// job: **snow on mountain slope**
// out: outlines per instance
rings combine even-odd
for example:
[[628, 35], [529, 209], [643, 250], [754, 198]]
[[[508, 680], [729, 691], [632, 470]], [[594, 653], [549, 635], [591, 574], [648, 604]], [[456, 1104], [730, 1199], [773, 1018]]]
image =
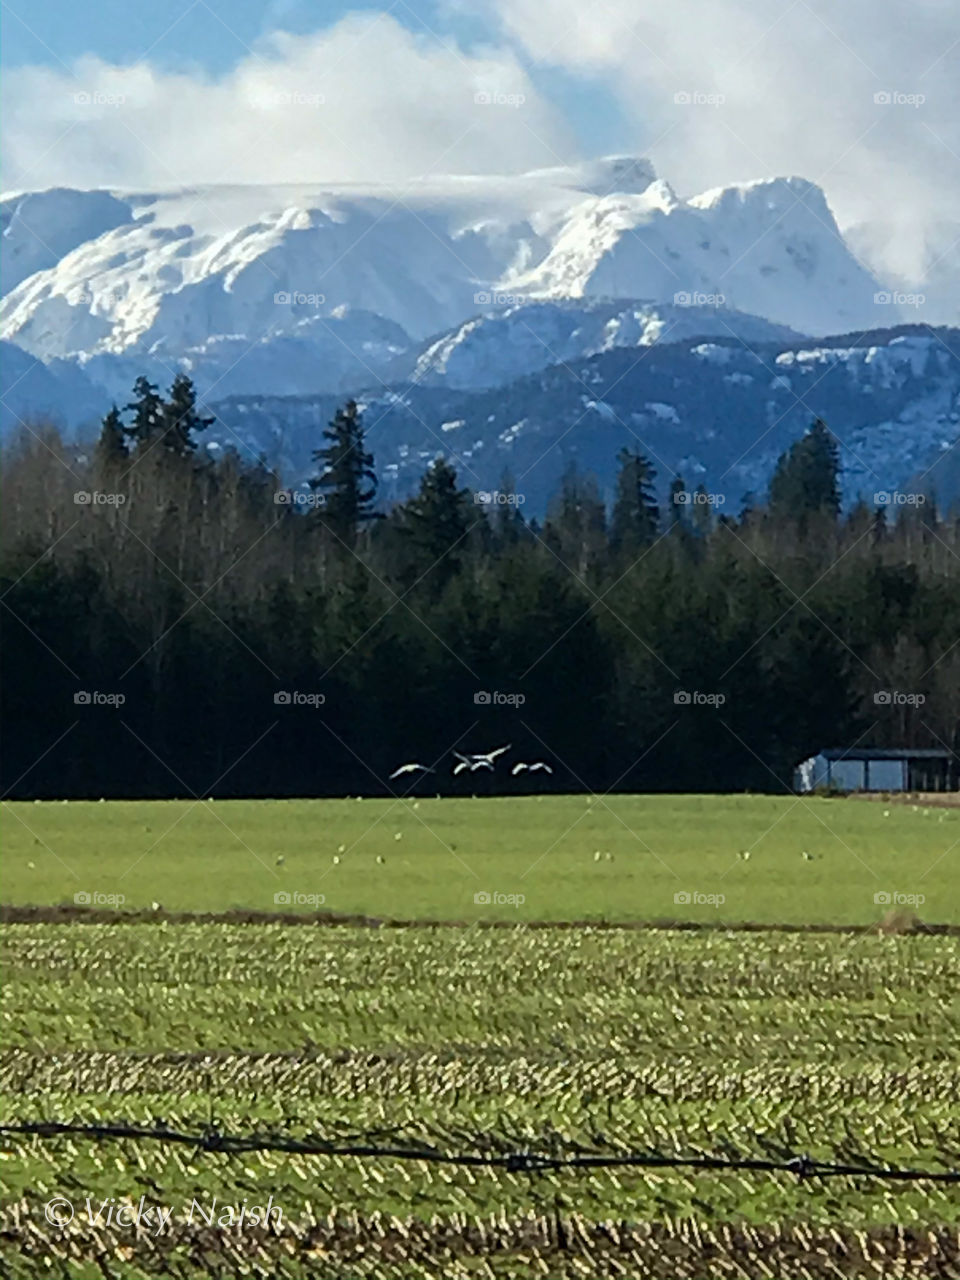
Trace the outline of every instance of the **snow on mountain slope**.
[[667, 183], [658, 180], [641, 194], [615, 194], [581, 202], [571, 213], [545, 260], [503, 285], [533, 296], [630, 296], [672, 301], [676, 294], [703, 295], [744, 312], [757, 314], [815, 336], [878, 323], [874, 296], [881, 286], [848, 252], [820, 188], [799, 178], [779, 178], [716, 189], [680, 202]]
[[[722, 497], [726, 511], [737, 510], [744, 494], [764, 495], [778, 457], [821, 415], [839, 441], [845, 502], [889, 490], [934, 492], [944, 507], [960, 498], [960, 474], [954, 465], [960, 433], [960, 331], [874, 331], [868, 340], [844, 337], [813, 344], [805, 340], [746, 347], [734, 339], [654, 343], [638, 361], [635, 350], [616, 348], [568, 364], [556, 364], [497, 388], [460, 389], [445, 382], [373, 387], [358, 394], [385, 503], [411, 494], [432, 459], [443, 452], [456, 467], [461, 481], [475, 489], [498, 489], [506, 473], [525, 498], [525, 513], [540, 516], [570, 464], [596, 476], [607, 499], [613, 495], [618, 450], [640, 447], [654, 462], [663, 499], [675, 474]], [[252, 458], [264, 453], [294, 484], [309, 475], [311, 452], [337, 404], [335, 397], [288, 398], [246, 397], [216, 404], [217, 423], [209, 432], [214, 444], [241, 446]]]
[[580, 165], [505, 177], [436, 177], [394, 188], [386, 185], [204, 187], [155, 193], [45, 192], [10, 197], [4, 234], [12, 286], [0, 305], [0, 335], [40, 358], [108, 356], [183, 358], [189, 350], [230, 338], [257, 344], [302, 336], [303, 321], [330, 317], [345, 308], [377, 314], [419, 340], [462, 323], [483, 306], [483, 296], [502, 290], [538, 297], [638, 297], [671, 304], [678, 293], [723, 293], [727, 305], [818, 335], [864, 323], [876, 284], [847, 254], [820, 189], [795, 178], [731, 187], [681, 202], [643, 159], [610, 157]]
[[494, 387], [560, 362], [568, 362], [620, 347], [645, 347], [657, 342], [677, 342], [699, 337], [738, 338], [748, 344], [800, 341], [800, 335], [785, 327], [727, 309], [657, 303], [583, 299], [518, 303], [473, 319], [428, 343], [412, 360], [399, 360], [391, 372], [401, 372], [412, 381], [466, 388]]
[[105, 191], [76, 191], [65, 188], [7, 196], [0, 202], [0, 295], [4, 295], [34, 272], [54, 267], [72, 249], [130, 221], [133, 212], [126, 202]]

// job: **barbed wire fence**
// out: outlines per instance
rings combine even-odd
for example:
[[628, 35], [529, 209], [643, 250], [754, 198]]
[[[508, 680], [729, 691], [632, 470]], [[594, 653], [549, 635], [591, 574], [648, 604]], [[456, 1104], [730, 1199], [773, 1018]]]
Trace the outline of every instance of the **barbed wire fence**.
[[195, 1151], [228, 1155], [261, 1152], [392, 1161], [405, 1161], [527, 1173], [625, 1168], [680, 1169], [691, 1171], [746, 1171], [793, 1174], [801, 1181], [814, 1178], [862, 1177], [901, 1182], [960, 1183], [960, 1171], [892, 1167], [876, 1163], [842, 1163], [817, 1160], [805, 1153], [774, 1158], [739, 1156], [663, 1155], [652, 1152], [583, 1150], [560, 1154], [526, 1149], [487, 1151], [448, 1151], [430, 1144], [396, 1141], [385, 1143], [367, 1140], [375, 1135], [357, 1135], [350, 1141], [297, 1138], [278, 1133], [229, 1134], [213, 1126], [192, 1132], [159, 1125], [99, 1124], [39, 1121], [0, 1125], [0, 1135], [52, 1139], [60, 1137], [85, 1137], [105, 1141], [151, 1141], [192, 1147]]

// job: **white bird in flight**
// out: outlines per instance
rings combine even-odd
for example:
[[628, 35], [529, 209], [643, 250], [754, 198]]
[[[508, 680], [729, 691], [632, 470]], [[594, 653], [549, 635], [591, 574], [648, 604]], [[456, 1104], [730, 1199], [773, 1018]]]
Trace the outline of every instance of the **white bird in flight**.
[[468, 759], [464, 758], [459, 761], [453, 768], [453, 775], [456, 776], [465, 770], [473, 772], [479, 769], [486, 769], [493, 772], [494, 766], [490, 760], [483, 758]]
[[511, 770], [512, 775], [516, 776], [524, 770], [529, 770], [530, 772], [543, 771], [552, 774], [554, 769], [545, 762], [534, 762], [530, 763], [522, 762], [518, 762]]
[[511, 749], [512, 743], [486, 753], [472, 753], [464, 754], [454, 750], [452, 754], [460, 761], [468, 764], [472, 767], [493, 767], [495, 761], [498, 757]]
[[403, 775], [416, 772], [434, 772], [435, 770], [429, 767], [416, 762], [410, 762], [400, 766], [388, 777], [392, 780]]

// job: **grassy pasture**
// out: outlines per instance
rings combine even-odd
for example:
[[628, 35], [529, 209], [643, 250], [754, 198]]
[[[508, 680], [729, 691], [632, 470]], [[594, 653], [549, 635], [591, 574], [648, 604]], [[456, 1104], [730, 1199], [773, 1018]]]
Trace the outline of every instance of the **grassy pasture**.
[[671, 918], [695, 921], [871, 924], [889, 909], [876, 894], [923, 895], [916, 912], [927, 922], [960, 921], [960, 896], [956, 891], [960, 846], [960, 810], [919, 805], [770, 797], [666, 796], [443, 798], [409, 796], [403, 800], [80, 802], [11, 803], [6, 806], [0, 900], [16, 905], [72, 903], [76, 894], [122, 896], [125, 909], [148, 909], [154, 901], [171, 911], [317, 911], [427, 920], [583, 920], [638, 921]]

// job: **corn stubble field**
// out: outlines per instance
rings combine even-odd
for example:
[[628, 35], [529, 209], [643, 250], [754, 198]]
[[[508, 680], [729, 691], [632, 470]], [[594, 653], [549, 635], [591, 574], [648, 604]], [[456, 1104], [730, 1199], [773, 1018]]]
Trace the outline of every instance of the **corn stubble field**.
[[[432, 926], [409, 928], [175, 922], [161, 915], [136, 923], [14, 922], [3, 930], [4, 1001], [0, 1080], [6, 1123], [45, 1121], [145, 1124], [191, 1133], [254, 1134], [390, 1149], [380, 1158], [270, 1151], [225, 1154], [146, 1138], [4, 1136], [0, 1166], [0, 1233], [6, 1274], [16, 1278], [159, 1277], [654, 1277], [660, 1280], [951, 1277], [960, 1276], [960, 1201], [956, 1185], [894, 1182], [865, 1177], [799, 1178], [788, 1172], [629, 1167], [539, 1170], [452, 1166], [402, 1158], [408, 1146], [489, 1157], [524, 1151], [563, 1156], [591, 1153], [819, 1160], [950, 1171], [960, 1165], [960, 941], [955, 932], [810, 932], [647, 929]], [[164, 1232], [87, 1220], [85, 1199], [173, 1207]], [[189, 1203], [261, 1206], [271, 1194], [283, 1218], [237, 1230], [186, 1217]], [[831, 824], [884, 822], [872, 805], [834, 803]], [[928, 844], [907, 851], [904, 888], [945, 851]], [[43, 1205], [57, 1195], [76, 1205], [74, 1219], [62, 1228], [46, 1221]], [[815, 867], [796, 859], [780, 872], [788, 883]], [[945, 899], [927, 917], [951, 923]], [[83, 852], [56, 845], [66, 862]]]

